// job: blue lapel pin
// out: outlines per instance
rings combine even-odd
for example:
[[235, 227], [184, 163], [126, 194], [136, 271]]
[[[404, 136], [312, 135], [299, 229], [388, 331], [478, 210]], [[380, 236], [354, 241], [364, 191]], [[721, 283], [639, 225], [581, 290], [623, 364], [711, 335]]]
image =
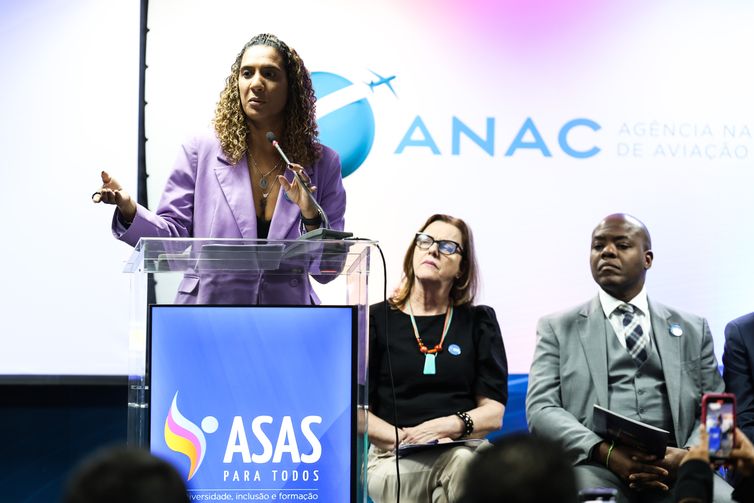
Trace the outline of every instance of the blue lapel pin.
[[681, 327], [678, 323], [674, 323], [669, 326], [669, 332], [672, 336], [679, 337], [683, 335], [683, 331]]

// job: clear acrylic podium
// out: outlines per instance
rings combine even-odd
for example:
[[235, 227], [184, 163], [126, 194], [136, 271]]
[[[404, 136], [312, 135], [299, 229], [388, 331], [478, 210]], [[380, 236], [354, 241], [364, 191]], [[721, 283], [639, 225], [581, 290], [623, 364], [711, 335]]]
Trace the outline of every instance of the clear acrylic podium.
[[[356, 453], [357, 501], [366, 501], [366, 476], [367, 418], [368, 280], [371, 249], [375, 243], [371, 241], [312, 240], [182, 239], [143, 238], [138, 243], [123, 270], [131, 275], [131, 291], [129, 343], [128, 440], [130, 445], [145, 446], [149, 445], [149, 395], [147, 369], [147, 347], [148, 307], [150, 303], [171, 304], [175, 302], [178, 285], [186, 277], [230, 273], [242, 278], [264, 277], [279, 282], [285, 276], [291, 276], [291, 286], [306, 273], [315, 279], [311, 280], [323, 305], [355, 306], [357, 321], [357, 358], [358, 363], [356, 389]], [[149, 298], [151, 285], [155, 285], [156, 298]], [[246, 304], [256, 303], [251, 299]]]

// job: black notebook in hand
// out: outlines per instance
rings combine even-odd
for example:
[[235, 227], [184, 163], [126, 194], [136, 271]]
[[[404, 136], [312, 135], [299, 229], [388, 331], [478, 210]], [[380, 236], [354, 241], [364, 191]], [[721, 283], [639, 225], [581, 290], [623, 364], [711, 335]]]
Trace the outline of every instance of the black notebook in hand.
[[605, 440], [613, 441], [617, 444], [621, 444], [661, 458], [665, 455], [669, 434], [666, 430], [632, 419], [609, 410], [594, 403], [593, 410], [594, 431]]

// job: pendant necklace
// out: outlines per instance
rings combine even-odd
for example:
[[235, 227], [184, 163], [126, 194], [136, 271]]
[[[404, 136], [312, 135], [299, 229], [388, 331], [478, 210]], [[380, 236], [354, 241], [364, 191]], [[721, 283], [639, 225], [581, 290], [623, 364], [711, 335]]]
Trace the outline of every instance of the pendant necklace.
[[450, 303], [447, 309], [441, 338], [439, 343], [435, 345], [432, 349], [428, 349], [424, 344], [420, 336], [411, 305], [409, 300], [408, 305], [409, 313], [415, 337], [418, 345], [419, 351], [425, 355], [423, 374], [428, 375], [434, 375], [436, 372], [435, 360], [437, 353], [441, 352], [443, 348], [442, 345], [451, 325], [453, 313], [453, 307]]
[[[268, 186], [265, 182], [265, 187], [263, 187], [261, 192], [262, 198], [260, 201], [260, 205], [262, 217], [264, 218], [267, 200], [267, 199], [278, 180], [279, 179], [275, 178], [270, 186], [270, 190], [264, 193], [264, 189]], [[261, 187], [261, 182], [260, 185]]]
[[248, 150], [249, 156], [252, 162], [253, 167], [256, 172], [260, 174], [259, 187], [264, 191], [271, 185], [273, 185], [268, 182], [267, 178], [270, 174], [278, 170], [281, 165], [281, 161], [278, 161], [266, 174], [262, 174], [250, 150]]

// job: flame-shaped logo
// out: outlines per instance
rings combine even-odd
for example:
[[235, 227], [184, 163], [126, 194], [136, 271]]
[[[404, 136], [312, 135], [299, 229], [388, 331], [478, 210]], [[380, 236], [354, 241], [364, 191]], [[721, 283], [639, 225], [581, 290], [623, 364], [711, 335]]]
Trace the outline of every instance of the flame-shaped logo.
[[189, 458], [190, 464], [187, 480], [191, 480], [201, 465], [206, 451], [206, 442], [204, 434], [198, 426], [187, 419], [180, 412], [177, 405], [177, 401], [178, 391], [174, 397], [168, 414], [165, 421], [164, 434], [166, 444], [172, 450], [184, 454]]

